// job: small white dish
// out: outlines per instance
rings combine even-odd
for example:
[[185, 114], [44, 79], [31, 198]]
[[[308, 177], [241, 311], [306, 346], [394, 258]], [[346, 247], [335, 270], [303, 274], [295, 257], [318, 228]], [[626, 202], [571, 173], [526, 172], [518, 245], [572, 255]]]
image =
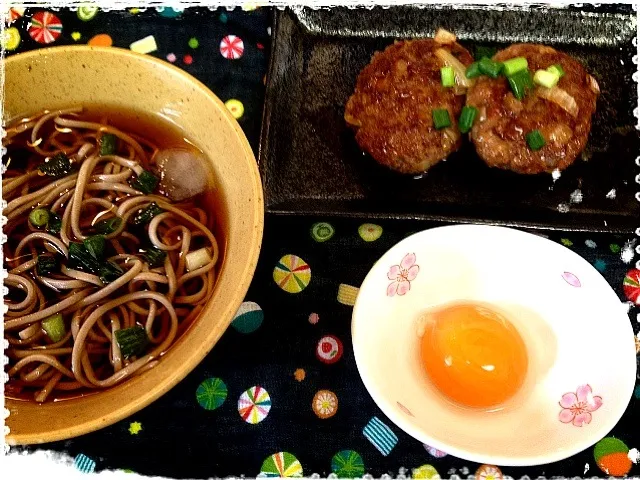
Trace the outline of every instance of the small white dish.
[[[459, 225], [436, 228], [415, 234], [398, 243], [377, 261], [362, 284], [353, 310], [352, 333], [356, 363], [365, 386], [383, 413], [402, 430], [423, 443], [457, 457], [479, 463], [507, 466], [530, 466], [562, 460], [588, 448], [607, 435], [620, 419], [628, 405], [635, 385], [636, 359], [634, 336], [626, 307], [599, 272], [578, 254], [545, 238], [510, 228], [476, 225]], [[432, 386], [420, 362], [419, 316], [428, 308], [462, 300], [488, 302], [506, 314], [524, 340], [529, 356], [529, 369], [525, 383], [508, 408], [498, 412], [480, 412], [462, 408], [448, 402]]]

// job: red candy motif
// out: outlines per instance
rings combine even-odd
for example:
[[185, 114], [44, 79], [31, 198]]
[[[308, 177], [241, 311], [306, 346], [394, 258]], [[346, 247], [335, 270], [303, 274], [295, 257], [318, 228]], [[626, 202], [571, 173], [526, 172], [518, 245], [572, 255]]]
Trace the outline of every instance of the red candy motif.
[[225, 58], [230, 59], [238, 59], [242, 57], [244, 50], [244, 44], [242, 40], [238, 37], [234, 35], [228, 35], [221, 40], [220, 47], [220, 52]]
[[628, 271], [624, 279], [623, 284], [623, 290], [626, 297], [637, 305], [640, 305], [640, 270], [636, 269], [631, 269], [633, 270]]
[[316, 352], [317, 358], [322, 362], [328, 364], [332, 364], [336, 362], [341, 358], [343, 351], [343, 346], [341, 341], [334, 335], [328, 335], [321, 338], [317, 345]]
[[33, 15], [28, 30], [28, 32], [32, 39], [37, 42], [43, 44], [49, 44], [55, 41], [62, 34], [63, 25], [57, 16], [47, 11], [39, 11]]

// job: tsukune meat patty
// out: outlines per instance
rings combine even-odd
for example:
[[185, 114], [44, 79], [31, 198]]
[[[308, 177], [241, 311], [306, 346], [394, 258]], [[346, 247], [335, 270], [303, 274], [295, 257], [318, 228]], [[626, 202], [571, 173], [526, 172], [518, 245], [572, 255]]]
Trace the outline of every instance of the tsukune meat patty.
[[[488, 165], [522, 174], [535, 174], [565, 169], [572, 164], [585, 147], [590, 132], [592, 116], [596, 109], [596, 102], [600, 91], [597, 82], [580, 63], [568, 55], [551, 47], [535, 44], [517, 44], [500, 51], [491, 60], [503, 64], [514, 59], [526, 59], [528, 73], [531, 81], [522, 98], [518, 99], [513, 86], [504, 74], [495, 78], [480, 76], [469, 90], [467, 96], [467, 105], [477, 109], [477, 117], [470, 133], [470, 137], [479, 155]], [[537, 78], [549, 80], [551, 83], [540, 82]], [[556, 75], [555, 80], [550, 71]]]
[[[424, 172], [459, 148], [461, 144], [461, 135], [457, 127], [458, 118], [465, 103], [465, 92], [471, 82], [464, 74], [466, 67], [474, 61], [471, 54], [457, 42], [453, 34], [440, 30], [434, 39], [424, 39], [400, 41], [375, 54], [370, 62], [359, 74], [355, 91], [346, 104], [344, 117], [347, 124], [356, 131], [355, 138], [360, 147], [382, 165], [399, 172], [409, 174], [418, 174]], [[444, 86], [441, 71], [442, 67], [452, 68], [455, 73], [455, 86]], [[438, 122], [434, 124], [434, 115], [438, 116]]]

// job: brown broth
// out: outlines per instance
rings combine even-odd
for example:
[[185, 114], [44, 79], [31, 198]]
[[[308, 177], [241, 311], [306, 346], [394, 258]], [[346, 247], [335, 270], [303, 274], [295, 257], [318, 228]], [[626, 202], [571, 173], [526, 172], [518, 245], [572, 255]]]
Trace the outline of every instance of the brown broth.
[[[84, 110], [80, 115], [81, 120], [101, 123], [106, 119], [108, 124], [117, 128], [125, 133], [131, 133], [144, 138], [155, 144], [159, 149], [184, 146], [188, 145], [202, 151], [199, 147], [189, 140], [189, 135], [172, 122], [159, 115], [132, 110], [125, 110], [107, 105], [84, 104]], [[202, 205], [208, 216], [208, 227], [217, 239], [219, 250], [219, 256], [215, 269], [217, 277], [222, 267], [227, 246], [228, 218], [228, 210], [220, 191], [215, 187], [213, 167], [208, 163], [210, 189], [194, 198], [195, 203]], [[101, 389], [89, 390], [85, 388], [73, 391], [54, 391], [46, 402], [59, 401], [77, 398], [100, 393]], [[21, 147], [9, 146], [7, 155], [2, 159], [5, 164], [8, 157], [12, 156], [11, 168], [22, 170], [26, 168], [26, 157]], [[5, 398], [33, 402], [33, 389], [29, 388], [26, 392], [20, 392], [12, 380], [5, 385]], [[31, 112], [30, 114], [22, 115], [5, 124], [5, 128], [15, 124], [23, 118], [28, 118], [41, 112]], [[185, 335], [200, 318], [196, 318], [194, 322], [180, 335], [173, 341], [174, 346]], [[21, 133], [20, 140], [25, 139]]]

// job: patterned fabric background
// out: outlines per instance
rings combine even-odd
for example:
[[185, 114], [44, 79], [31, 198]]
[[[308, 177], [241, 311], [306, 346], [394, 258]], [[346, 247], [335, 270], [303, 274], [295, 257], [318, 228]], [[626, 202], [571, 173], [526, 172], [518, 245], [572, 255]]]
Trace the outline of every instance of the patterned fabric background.
[[[77, 468], [86, 472], [120, 468], [142, 474], [184, 478], [264, 475], [269, 476], [335, 475], [342, 477], [402, 475], [418, 478], [435, 478], [478, 473], [479, 478], [498, 480], [502, 475], [514, 477], [603, 475], [599, 467], [612, 468], [605, 455], [595, 457], [593, 448], [558, 464], [527, 468], [498, 468], [477, 465], [446, 455], [407, 436], [382, 414], [364, 388], [356, 369], [350, 337], [351, 297], [375, 261], [390, 247], [411, 233], [437, 225], [431, 223], [391, 221], [373, 224], [364, 219], [354, 220], [268, 217], [260, 263], [245, 301], [234, 322], [210, 355], [178, 386], [150, 406], [122, 422], [83, 437], [37, 447], [57, 450], [75, 456]], [[12, 9], [10, 23], [2, 40], [8, 55], [44, 46], [89, 43], [130, 48], [175, 63], [208, 85], [229, 107], [257, 152], [269, 48], [271, 11], [263, 8], [249, 11], [194, 9], [180, 11], [167, 8], [105, 12], [87, 8], [80, 11], [68, 10]], [[550, 238], [579, 253], [603, 273], [623, 301], [628, 301], [635, 331], [640, 288], [638, 270], [632, 270], [633, 240], [607, 235], [552, 234]], [[603, 451], [627, 453], [637, 445], [638, 399], [634, 398], [621, 422], [610, 435], [620, 440], [605, 440]], [[631, 459], [616, 473], [640, 474]]]

